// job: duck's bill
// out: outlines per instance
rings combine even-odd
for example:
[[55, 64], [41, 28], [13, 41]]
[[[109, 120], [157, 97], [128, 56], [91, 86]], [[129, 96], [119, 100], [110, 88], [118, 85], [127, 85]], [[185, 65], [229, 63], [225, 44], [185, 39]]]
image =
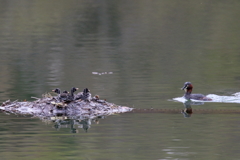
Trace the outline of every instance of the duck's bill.
[[183, 90], [187, 88], [189, 86], [187, 85], [184, 86], [180, 89]]

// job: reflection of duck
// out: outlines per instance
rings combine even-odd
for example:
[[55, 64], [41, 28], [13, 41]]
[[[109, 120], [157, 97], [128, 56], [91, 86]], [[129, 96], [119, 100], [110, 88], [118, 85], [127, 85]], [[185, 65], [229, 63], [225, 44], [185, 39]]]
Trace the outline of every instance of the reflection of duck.
[[86, 131], [84, 132], [87, 132], [91, 125], [91, 119], [85, 119], [87, 120], [83, 120], [79, 123], [82, 124], [82, 128]]
[[191, 116], [193, 112], [192, 111], [191, 103], [192, 102], [188, 101], [184, 103], [183, 102], [185, 109], [180, 112], [184, 115], [185, 119], [186, 118], [192, 117]]
[[201, 100], [206, 101], [210, 101], [213, 100], [209, 98], [202, 94], [191, 94], [193, 88], [193, 84], [192, 86], [191, 82], [185, 82], [183, 88], [182, 86], [182, 90], [186, 90], [185, 91], [184, 97], [189, 100], [190, 99]]

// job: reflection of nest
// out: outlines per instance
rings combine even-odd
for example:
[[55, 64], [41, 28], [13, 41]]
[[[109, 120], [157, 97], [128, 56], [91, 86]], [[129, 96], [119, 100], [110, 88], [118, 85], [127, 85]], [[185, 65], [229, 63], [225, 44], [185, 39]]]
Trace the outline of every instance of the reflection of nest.
[[[115, 104], [107, 102], [98, 98], [94, 98], [90, 101], [79, 100], [75, 100], [69, 103], [59, 102], [58, 97], [52, 97], [49, 93], [46, 97], [44, 94], [43, 98], [34, 98], [38, 100], [31, 102], [21, 102], [15, 101], [11, 102], [10, 100], [3, 102], [2, 106], [0, 106], [0, 110], [5, 112], [17, 114], [30, 115], [34, 116], [46, 121], [54, 122], [57, 126], [61, 126], [66, 123], [74, 122], [75, 125], [77, 122], [83, 126], [83, 122], [88, 122], [85, 126], [90, 126], [89, 121], [95, 120], [101, 117], [117, 113], [122, 113], [131, 111], [133, 109], [128, 107], [115, 105]], [[86, 127], [84, 128], [90, 128]]]
[[49, 123], [53, 123], [53, 127], [58, 130], [62, 128], [70, 128], [71, 132], [73, 133], [77, 133], [79, 132], [78, 129], [83, 129], [86, 133], [88, 130], [91, 126], [92, 122], [96, 122], [94, 123], [99, 124], [99, 119], [103, 119], [105, 117], [97, 117], [93, 119], [87, 119], [83, 120], [79, 119], [71, 119], [65, 116], [58, 116], [54, 117], [50, 117], [50, 119], [44, 119], [43, 121], [49, 124]]

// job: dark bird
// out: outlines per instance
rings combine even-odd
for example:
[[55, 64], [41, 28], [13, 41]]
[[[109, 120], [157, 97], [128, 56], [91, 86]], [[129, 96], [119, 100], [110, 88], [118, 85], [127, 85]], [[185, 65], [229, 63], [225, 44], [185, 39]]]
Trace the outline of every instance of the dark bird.
[[75, 92], [79, 89], [74, 87], [71, 89], [70, 95], [69, 93], [66, 98], [67, 99], [63, 99], [63, 101], [68, 102], [70, 102], [74, 100], [75, 98], [74, 92]]
[[61, 92], [62, 91], [58, 88], [57, 88], [53, 90], [52, 91], [58, 94], [59, 96]]
[[71, 91], [70, 95], [68, 91], [63, 91], [61, 94], [61, 90], [58, 88], [56, 88], [55, 90], [51, 90], [58, 94], [58, 97], [59, 101], [64, 102], [69, 102], [74, 100], [74, 92], [77, 91], [78, 88], [73, 87], [71, 90]]
[[191, 93], [193, 89], [193, 84], [192, 86], [191, 82], [185, 82], [183, 87], [181, 89], [185, 91], [184, 98], [188, 99], [189, 100], [191, 99], [200, 100], [206, 101], [210, 101], [213, 100], [209, 98], [202, 94], [191, 94]]
[[80, 92], [76, 95], [75, 100], [80, 100], [78, 99], [89, 101], [90, 103], [91, 99], [91, 94], [89, 89], [87, 88], [86, 88], [82, 91], [84, 92]]
[[59, 97], [57, 97], [59, 101], [63, 101], [65, 98], [66, 100], [69, 94], [68, 90], [67, 92], [66, 90], [61, 93], [61, 90], [58, 88], [54, 89], [56, 90], [51, 90], [59, 95], [57, 96]]

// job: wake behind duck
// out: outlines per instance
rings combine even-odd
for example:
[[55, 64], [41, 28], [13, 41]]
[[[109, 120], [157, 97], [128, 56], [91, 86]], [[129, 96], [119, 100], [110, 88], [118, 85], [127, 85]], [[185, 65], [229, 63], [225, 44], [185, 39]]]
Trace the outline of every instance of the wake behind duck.
[[205, 102], [213, 102], [230, 103], [240, 103], [240, 92], [234, 94], [230, 96], [221, 96], [214, 94], [209, 94], [205, 96], [206, 95], [200, 94], [192, 94], [193, 86], [191, 82], [185, 82], [183, 87], [181, 89], [185, 91], [185, 93], [183, 97], [181, 97], [173, 98], [174, 101], [176, 101], [184, 103], [187, 101], [189, 101], [194, 102], [191, 104], [203, 104]]

